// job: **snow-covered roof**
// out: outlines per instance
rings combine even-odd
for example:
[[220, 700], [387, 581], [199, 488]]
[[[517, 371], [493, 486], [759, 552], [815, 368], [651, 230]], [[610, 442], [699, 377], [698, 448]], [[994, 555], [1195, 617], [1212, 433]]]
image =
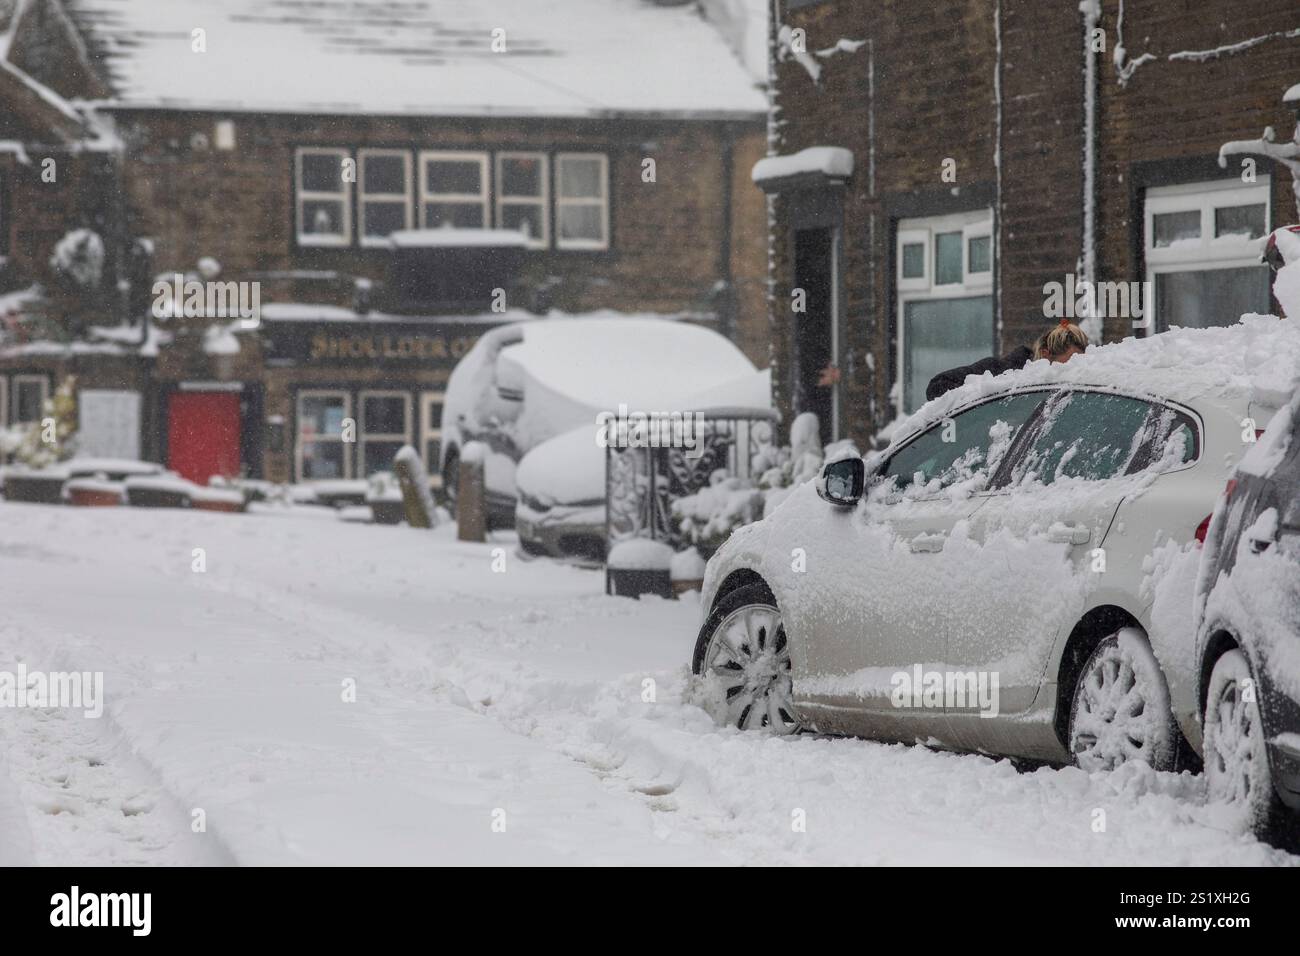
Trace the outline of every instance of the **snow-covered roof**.
[[[482, 116], [757, 115], [766, 111], [765, 98], [718, 28], [703, 18], [696, 4], [668, 7], [644, 0], [336, 0], [62, 0], [113, 92], [109, 106], [264, 112]], [[192, 52], [192, 30], [205, 30], [206, 53]], [[494, 32], [496, 37], [506, 52], [493, 52]]]
[[1300, 103], [1300, 83], [1297, 83], [1286, 91], [1283, 97], [1283, 103]]
[[854, 168], [854, 154], [846, 148], [831, 146], [817, 146], [804, 149], [792, 155], [764, 157], [756, 163], [752, 171], [752, 179], [757, 185], [801, 175], [818, 175], [831, 179], [845, 180], [852, 176]]
[[389, 243], [396, 248], [430, 248], [511, 247], [526, 248], [529, 239], [519, 230], [502, 229], [438, 227], [440, 228], [401, 230], [389, 234]]

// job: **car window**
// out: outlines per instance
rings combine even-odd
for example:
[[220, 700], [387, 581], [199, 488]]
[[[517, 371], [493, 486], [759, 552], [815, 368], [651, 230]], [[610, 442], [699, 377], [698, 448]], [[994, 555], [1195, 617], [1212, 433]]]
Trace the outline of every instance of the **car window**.
[[1132, 473], [1164, 460], [1167, 446], [1175, 460], [1188, 461], [1196, 452], [1196, 432], [1189, 419], [1171, 409], [1134, 398], [1106, 393], [1076, 391], [1063, 393], [1051, 401], [1033, 427], [1026, 452], [1010, 471], [1011, 484], [1034, 480], [1048, 485], [1061, 478], [1101, 480]]
[[1050, 393], [1039, 391], [1018, 394], [987, 402], [966, 410], [950, 419], [939, 422], [894, 454], [881, 473], [894, 480], [897, 486], [919, 485], [929, 491], [937, 491], [954, 483], [983, 473], [989, 476], [993, 473], [1020, 430]]
[[1158, 464], [1180, 464], [1195, 460], [1199, 455], [1198, 431], [1191, 417], [1170, 407], [1152, 404], [1146, 421], [1139, 436], [1140, 446], [1128, 470], [1129, 475], [1144, 470]]

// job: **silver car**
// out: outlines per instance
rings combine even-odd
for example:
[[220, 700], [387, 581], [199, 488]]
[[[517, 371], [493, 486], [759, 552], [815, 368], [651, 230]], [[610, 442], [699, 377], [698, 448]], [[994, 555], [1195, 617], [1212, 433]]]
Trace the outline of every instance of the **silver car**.
[[1263, 424], [1270, 410], [1255, 407], [1240, 374], [1247, 344], [1271, 330], [1256, 323], [1248, 334], [1227, 329], [1218, 352], [1238, 348], [1235, 364], [1200, 343], [1187, 367], [1156, 368], [1149, 340], [1102, 347], [1060, 366], [1037, 361], [1022, 371], [974, 380], [922, 408], [882, 454], [833, 462], [765, 519], [736, 531], [708, 565], [692, 668], [710, 690], [723, 719], [738, 726], [787, 733], [799, 728], [1103, 768], [1136, 759], [1165, 770], [1201, 746], [1190, 620], [1165, 630], [1153, 628], [1154, 568], [1195, 551], [1228, 470], [1244, 451], [1242, 423], [1251, 414]]

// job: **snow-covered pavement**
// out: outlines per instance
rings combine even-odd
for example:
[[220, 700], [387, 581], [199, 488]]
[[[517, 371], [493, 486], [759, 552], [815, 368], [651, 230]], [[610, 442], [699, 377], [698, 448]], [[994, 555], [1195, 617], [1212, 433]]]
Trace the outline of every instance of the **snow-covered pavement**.
[[721, 729], [695, 704], [686, 666], [698, 624], [696, 603], [607, 598], [600, 573], [518, 558], [509, 536], [482, 546], [458, 543], [449, 527], [427, 532], [281, 514], [232, 515], [133, 509], [86, 509], [0, 503], [0, 669], [103, 671], [106, 709], [98, 721], [69, 710], [0, 710], [0, 861], [58, 864], [529, 863], [792, 863], [1297, 864], [1296, 859], [1218, 828], [1214, 808], [1202, 806], [1200, 779], [1133, 768], [1090, 777], [1072, 768], [1019, 773], [1007, 762], [862, 741], [767, 737]]

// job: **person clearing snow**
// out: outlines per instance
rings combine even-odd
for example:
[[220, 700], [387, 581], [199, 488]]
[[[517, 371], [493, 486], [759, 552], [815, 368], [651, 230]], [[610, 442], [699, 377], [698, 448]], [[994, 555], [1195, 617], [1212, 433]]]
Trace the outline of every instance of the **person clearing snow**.
[[968, 376], [990, 372], [995, 376], [1007, 371], [1018, 369], [1037, 359], [1045, 359], [1054, 363], [1064, 362], [1087, 349], [1089, 342], [1087, 335], [1080, 327], [1063, 318], [1058, 325], [1038, 338], [1031, 346], [1021, 346], [1001, 358], [995, 356], [964, 366], [960, 366], [938, 374], [929, 382], [926, 392], [926, 400], [932, 400], [963, 384]]

